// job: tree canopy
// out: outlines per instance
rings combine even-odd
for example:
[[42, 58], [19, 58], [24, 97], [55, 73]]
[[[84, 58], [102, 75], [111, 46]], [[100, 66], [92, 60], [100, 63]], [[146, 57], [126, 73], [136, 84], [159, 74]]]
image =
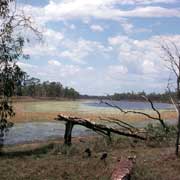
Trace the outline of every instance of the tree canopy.
[[17, 89], [17, 96], [23, 96], [40, 97], [44, 97], [61, 98], [75, 99], [79, 98], [79, 94], [74, 88], [64, 87], [63, 86], [60, 82], [53, 82], [45, 81], [41, 83], [39, 79], [37, 78], [31, 77], [33, 78], [29, 78], [24, 81], [24, 85], [22, 86], [18, 86]]
[[30, 18], [25, 16], [23, 13], [16, 12], [16, 4], [15, 0], [1, 0], [0, 3], [0, 144], [2, 147], [4, 134], [8, 129], [8, 128], [12, 126], [12, 123], [10, 123], [10, 118], [15, 114], [13, 110], [11, 98], [14, 94], [17, 86], [21, 84], [21, 82], [24, 77], [24, 73], [18, 65], [17, 63], [20, 59], [29, 57], [23, 53], [23, 49], [26, 38], [23, 35], [23, 29], [29, 29], [38, 34], [38, 32], [32, 25]]

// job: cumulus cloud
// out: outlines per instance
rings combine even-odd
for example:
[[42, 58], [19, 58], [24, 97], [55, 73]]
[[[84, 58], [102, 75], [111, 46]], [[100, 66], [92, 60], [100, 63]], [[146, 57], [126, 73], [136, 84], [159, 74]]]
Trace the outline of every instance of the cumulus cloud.
[[128, 72], [131, 74], [137, 74], [142, 75], [147, 77], [147, 75], [155, 78], [155, 77], [159, 79], [164, 75], [164, 77], [168, 77], [167, 70], [165, 67], [164, 62], [162, 58], [161, 44], [163, 44], [166, 42], [170, 42], [167, 40], [170, 40], [176, 43], [179, 48], [180, 46], [180, 35], [175, 35], [169, 36], [171, 35], [167, 36], [153, 36], [148, 39], [144, 40], [139, 40], [130, 38], [127, 36], [117, 36], [109, 38], [109, 44], [112, 45], [116, 52], [119, 59], [120, 64], [128, 68]]
[[105, 56], [106, 55], [108, 51], [110, 51], [109, 47], [106, 47], [99, 42], [95, 41], [91, 41], [80, 38], [80, 39], [76, 41], [68, 40], [67, 40], [63, 42], [63, 47], [67, 49], [63, 51], [59, 54], [60, 57], [67, 58], [77, 63], [86, 63], [85, 60], [87, 57], [96, 55], [100, 54]]
[[49, 60], [48, 63], [50, 65], [59, 66], [57, 67], [61, 66], [61, 63], [59, 61], [55, 60]]
[[117, 78], [118, 76], [118, 78], [123, 75], [127, 75], [128, 71], [127, 67], [121, 65], [117, 65], [115, 66], [109, 66], [108, 69], [108, 75], [112, 78]]
[[[173, 3], [177, 1], [173, 0], [146, 0], [148, 1], [139, 0], [135, 1], [131, 0], [98, 0], [94, 1], [90, 0], [69, 0], [67, 1], [64, 0], [60, 1], [50, 1], [46, 6], [42, 7], [34, 7], [29, 5], [24, 7], [25, 12], [32, 15], [39, 22], [44, 23], [50, 21], [61, 21], [73, 19], [82, 19], [82, 20], [90, 18], [104, 19], [115, 20], [119, 21], [123, 18], [130, 17], [139, 17], [143, 18], [158, 17], [180, 17], [180, 10], [177, 8], [166, 8], [155, 4], [160, 3]], [[132, 5], [138, 5], [137, 6], [128, 10], [124, 10], [122, 5], [128, 5]]]
[[[39, 66], [23, 63], [18, 64], [32, 76], [37, 76], [43, 80], [60, 81], [65, 85], [72, 85], [82, 93], [96, 94], [100, 94], [118, 91], [145, 90], [162, 90], [166, 84], [166, 80], [161, 80], [169, 75], [160, 56], [161, 55], [159, 44], [165, 40], [170, 39], [176, 43], [180, 48], [180, 35], [156, 36], [149, 37], [145, 36], [148, 39], [138, 39], [137, 35], [131, 33], [148, 32], [152, 31], [145, 26], [141, 28], [138, 23], [132, 23], [130, 18], [155, 18], [180, 17], [180, 9], [174, 5], [168, 8], [166, 4], [173, 3], [178, 3], [178, 0], [89, 0], [51, 0], [45, 6], [37, 7], [29, 5], [23, 5], [25, 12], [33, 17], [39, 24], [43, 26], [44, 43], [38, 44], [33, 43], [25, 47], [25, 53], [32, 55], [38, 61], [44, 62], [38, 62]], [[97, 41], [93, 39], [96, 33], [88, 32], [83, 27], [88, 27], [94, 32], [101, 32]], [[121, 35], [113, 34], [118, 32], [114, 29], [114, 24], [122, 27], [124, 32], [119, 31]], [[105, 30], [107, 21], [113, 27], [108, 29]], [[70, 29], [73, 34], [68, 35]], [[98, 61], [102, 61], [102, 66]], [[107, 36], [111, 36], [106, 40]], [[169, 29], [167, 32], [171, 33]], [[115, 23], [111, 21], [116, 21]]]
[[[169, 70], [165, 67], [163, 59], [161, 59], [162, 55], [160, 48], [160, 44], [170, 40], [176, 43], [179, 48], [180, 46], [180, 35], [158, 36], [153, 36], [145, 40], [139, 40], [120, 35], [111, 37], [108, 39], [108, 43], [105, 47], [100, 43], [80, 39], [77, 41], [69, 41], [63, 42], [67, 51], [62, 51], [58, 57], [60, 58], [69, 58], [74, 60], [72, 62], [80, 63], [78, 65], [70, 64], [64, 64], [60, 61], [56, 59], [50, 59], [47, 64], [40, 67], [29, 64], [20, 63], [20, 66], [32, 76], [37, 76], [38, 71], [38, 77], [44, 80], [59, 81], [66, 85], [70, 86], [73, 81], [73, 87], [80, 91], [81, 93], [98, 94], [121, 91], [131, 91], [132, 89], [136, 91], [144, 90], [155, 91], [165, 90], [167, 84], [167, 80], [169, 76]], [[117, 58], [117, 61], [107, 66], [103, 66], [100, 71], [98, 67], [93, 67], [88, 64], [85, 66], [83, 63], [87, 56], [90, 56], [98, 51], [112, 55]]]
[[43, 32], [42, 33], [44, 41], [43, 43], [37, 42], [33, 42], [29, 44], [26, 44], [25, 49], [24, 47], [24, 51], [26, 54], [42, 56], [49, 55], [58, 55], [59, 51], [58, 50], [59, 43], [60, 45], [64, 38], [64, 34], [61, 32], [55, 31], [49, 28], [45, 28]]
[[122, 0], [121, 3], [124, 4], [132, 4], [130, 5], [139, 4], [145, 5], [149, 4], [164, 3], [168, 3], [166, 4], [170, 3], [174, 3], [179, 1], [177, 0]]
[[88, 40], [82, 38], [74, 39], [70, 39], [67, 37], [65, 37], [63, 33], [50, 29], [46, 29], [43, 33], [44, 37], [44, 42], [42, 43], [37, 43], [39, 42], [29, 44], [23, 49], [26, 54], [38, 56], [50, 56], [67, 59], [77, 63], [82, 63], [80, 64], [86, 63], [86, 59], [91, 56], [97, 56], [99, 55], [106, 56], [111, 49], [109, 47], [105, 47], [101, 42]]
[[100, 32], [104, 31], [104, 28], [103, 27], [99, 25], [94, 24], [90, 26], [91, 30], [95, 32]]

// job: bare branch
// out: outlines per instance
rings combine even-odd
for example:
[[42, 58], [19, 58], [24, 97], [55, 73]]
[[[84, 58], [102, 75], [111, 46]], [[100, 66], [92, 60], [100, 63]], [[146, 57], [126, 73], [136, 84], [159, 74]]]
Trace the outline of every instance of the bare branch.
[[122, 128], [129, 130], [132, 134], [134, 131], [132, 131], [136, 128], [133, 128], [133, 129], [122, 124], [120, 123], [123, 121], [114, 120], [101, 118], [99, 119], [105, 121], [109, 123], [113, 123], [121, 127]]
[[166, 129], [166, 126], [163, 119], [161, 119], [161, 116], [159, 116], [160, 112], [159, 114], [156, 112], [158, 112], [154, 107], [154, 105], [153, 107], [151, 103], [151, 105], [152, 109], [158, 114], [158, 117], [154, 117], [146, 113], [140, 111], [128, 110], [127, 111], [122, 109], [122, 108], [116, 105], [114, 105], [110, 103], [104, 101], [103, 103], [109, 106], [117, 109], [121, 111], [122, 113], [126, 114], [130, 113], [143, 115], [149, 118], [149, 119], [158, 120], [165, 129]]
[[146, 137], [141, 136], [136, 133], [129, 132], [121, 130], [118, 129], [113, 127], [109, 127], [105, 125], [101, 124], [98, 124], [87, 119], [77, 118], [79, 117], [72, 117], [59, 114], [57, 118], [55, 118], [55, 120], [69, 122], [73, 123], [73, 125], [78, 124], [76, 125], [81, 125], [93, 130], [94, 131], [96, 132], [97, 131], [102, 133], [103, 134], [107, 135], [109, 138], [109, 135], [111, 132], [116, 134], [125, 136], [134, 138], [144, 140], [146, 140]]

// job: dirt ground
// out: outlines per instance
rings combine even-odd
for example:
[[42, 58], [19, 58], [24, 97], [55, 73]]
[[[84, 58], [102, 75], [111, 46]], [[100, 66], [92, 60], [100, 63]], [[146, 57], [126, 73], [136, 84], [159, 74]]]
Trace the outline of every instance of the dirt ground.
[[[129, 157], [135, 157], [135, 162], [133, 171], [132, 180], [180, 180], [180, 159], [176, 158], [174, 154], [174, 148], [168, 146], [158, 147], [151, 147], [141, 142], [135, 142], [127, 138], [116, 138], [111, 143], [102, 137], [82, 138], [73, 138], [73, 144], [70, 148], [63, 146], [62, 140], [40, 143], [41, 142], [30, 144], [21, 145], [6, 147], [4, 149], [4, 154], [1, 158], [0, 165], [0, 172], [1, 180], [23, 179], [24, 180], [28, 179], [35, 180], [67, 180], [109, 180], [118, 160]], [[87, 157], [87, 154], [84, 152], [87, 147], [92, 151], [92, 157]], [[104, 162], [99, 158], [106, 152], [107, 154], [107, 158]]]

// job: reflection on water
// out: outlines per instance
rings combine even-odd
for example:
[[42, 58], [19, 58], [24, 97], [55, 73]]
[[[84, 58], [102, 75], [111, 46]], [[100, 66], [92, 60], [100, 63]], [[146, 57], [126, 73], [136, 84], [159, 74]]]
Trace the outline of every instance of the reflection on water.
[[[64, 135], [64, 131], [65, 127], [63, 123], [55, 122], [40, 122], [42, 123], [34, 122], [30, 122], [26, 123], [20, 123], [13, 125], [15, 126], [11, 128], [5, 137], [4, 143], [7, 144], [18, 144], [27, 142], [38, 141], [36, 140], [41, 141], [49, 139], [52, 139], [65, 136]], [[95, 134], [92, 131], [81, 126], [75, 126], [73, 129], [73, 137], [82, 136]]]
[[[29, 142], [36, 141], [40, 141], [57, 138], [64, 136], [64, 130], [65, 128], [63, 123], [58, 122], [33, 122], [21, 123], [15, 124], [13, 128], [11, 128], [9, 132], [5, 137], [5, 144], [16, 144]], [[116, 109], [108, 107], [108, 106], [99, 102], [99, 101], [92, 100], [90, 101], [78, 101], [72, 102], [68, 101], [66, 102], [60, 101], [50, 102], [52, 101], [46, 102], [34, 102], [25, 104], [25, 112], [47, 112], [45, 113], [52, 112], [56, 112], [65, 111], [86, 113], [89, 112], [93, 113], [97, 112], [104, 113], [108, 112], [109, 113], [117, 113]], [[150, 103], [144, 102], [138, 102], [118, 101], [112, 101], [111, 103], [119, 106], [124, 109], [133, 109], [137, 110], [138, 109], [142, 110], [151, 109]], [[75, 126], [73, 129], [73, 136], [83, 136], [95, 134], [94, 132], [81, 126]], [[172, 105], [164, 103], [154, 103], [155, 107], [159, 109], [172, 109]], [[135, 127], [144, 127], [148, 122], [136, 122]], [[175, 121], [169, 121], [174, 122]]]
[[[152, 109], [150, 103], [146, 102], [142, 102], [136, 101], [138, 102], [124, 101], [105, 101], [108, 102], [110, 104], [118, 106], [124, 109], [133, 109], [135, 110], [140, 109], [138, 110]], [[111, 107], [104, 103], [101, 103], [97, 101], [91, 101], [93, 102], [83, 103], [86, 105], [96, 107], [111, 108]], [[153, 103], [155, 107], [155, 108], [160, 109], [173, 109], [173, 106], [171, 104], [165, 103]]]
[[[64, 131], [65, 127], [63, 123], [57, 122], [30, 122], [26, 123], [20, 123], [13, 125], [15, 126], [11, 128], [5, 137], [4, 145], [5, 144], [18, 144], [36, 141], [41, 141], [45, 140], [56, 139], [64, 136]], [[73, 133], [72, 136], [75, 137], [82, 136], [95, 135], [96, 133], [82, 126], [75, 125], [73, 129]], [[131, 124], [138, 128], [141, 128], [146, 126], [149, 122], [147, 121], [145, 122], [140, 122], [133, 124], [132, 122]], [[170, 121], [165, 121], [169, 124], [173, 124], [178, 123], [174, 120], [168, 120]], [[157, 121], [153, 121], [153, 123], [158, 123]], [[108, 124], [109, 127], [112, 124]]]

